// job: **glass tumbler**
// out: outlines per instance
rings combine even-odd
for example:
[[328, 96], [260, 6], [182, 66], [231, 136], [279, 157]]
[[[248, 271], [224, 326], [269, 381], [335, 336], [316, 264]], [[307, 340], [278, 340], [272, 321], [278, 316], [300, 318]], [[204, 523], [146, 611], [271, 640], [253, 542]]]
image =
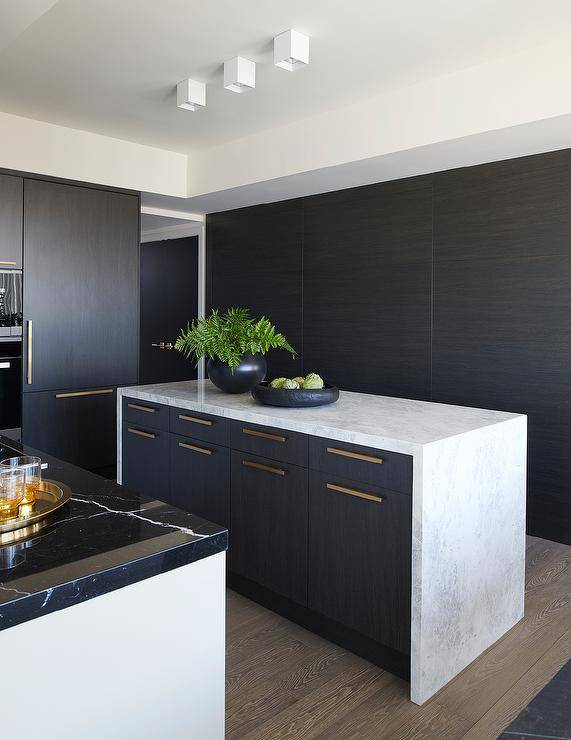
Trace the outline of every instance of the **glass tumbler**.
[[19, 468], [0, 467], [0, 521], [12, 519], [18, 516], [20, 506], [24, 500], [25, 492], [25, 475], [23, 470]]
[[41, 458], [33, 456], [19, 456], [5, 459], [0, 461], [0, 469], [22, 469], [24, 473], [25, 483], [25, 491], [24, 504], [31, 504], [35, 501], [36, 491], [41, 482]]

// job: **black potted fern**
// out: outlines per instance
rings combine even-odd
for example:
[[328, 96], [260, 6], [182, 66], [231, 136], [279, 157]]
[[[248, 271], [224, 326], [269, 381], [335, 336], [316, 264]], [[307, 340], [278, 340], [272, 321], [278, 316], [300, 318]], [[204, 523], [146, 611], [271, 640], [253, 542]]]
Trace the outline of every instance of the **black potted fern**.
[[210, 379], [221, 390], [228, 393], [242, 393], [247, 392], [264, 379], [267, 371], [267, 364], [264, 356], [272, 349], [285, 349], [295, 358], [296, 353], [286, 339], [264, 315], [258, 320], [251, 319], [249, 309], [243, 308], [231, 308], [223, 314], [214, 309], [209, 316], [188, 323], [186, 330], [182, 330], [175, 343], [175, 349], [197, 363], [203, 357], [207, 358], [207, 372]]

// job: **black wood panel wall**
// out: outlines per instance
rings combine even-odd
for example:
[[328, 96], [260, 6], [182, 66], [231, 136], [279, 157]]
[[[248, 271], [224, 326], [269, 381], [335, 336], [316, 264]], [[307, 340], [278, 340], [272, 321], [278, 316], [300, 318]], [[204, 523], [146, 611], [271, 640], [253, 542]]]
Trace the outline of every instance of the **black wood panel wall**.
[[528, 529], [531, 534], [571, 543], [571, 149], [552, 153], [212, 215], [207, 224], [210, 305], [248, 305], [272, 318], [301, 352], [295, 364], [275, 354], [270, 363], [271, 376], [315, 370], [345, 389], [513, 411], [529, 414]]
[[325, 375], [329, 382], [356, 391], [428, 399], [430, 392], [430, 342], [432, 247], [432, 185], [416, 181], [412, 183], [389, 183], [306, 198], [304, 203], [303, 338], [303, 372], [315, 371]]
[[207, 287], [208, 305], [223, 310], [233, 306], [248, 306], [255, 317], [264, 314], [276, 324], [299, 354], [295, 361], [284, 351], [273, 352], [268, 358], [268, 372], [271, 377], [282, 375], [292, 377], [301, 373], [303, 348], [302, 341], [302, 289], [303, 203], [301, 199], [225, 212], [209, 218], [207, 231], [208, 269]]

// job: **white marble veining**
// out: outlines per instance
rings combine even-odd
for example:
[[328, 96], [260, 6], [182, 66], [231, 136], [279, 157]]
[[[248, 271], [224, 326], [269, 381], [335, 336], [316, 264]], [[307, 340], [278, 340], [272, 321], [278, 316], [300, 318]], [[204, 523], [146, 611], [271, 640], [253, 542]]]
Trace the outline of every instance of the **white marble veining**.
[[519, 416], [505, 422], [476, 430], [425, 446], [421, 455], [414, 457], [413, 485], [412, 633], [411, 638], [411, 699], [417, 703], [423, 703], [519, 621], [524, 616], [527, 417]]
[[[118, 412], [121, 421], [121, 395], [196, 411], [411, 455], [413, 460], [412, 585], [411, 644], [411, 700], [422, 704], [523, 617], [525, 552], [525, 510], [527, 419], [524, 415], [343, 391], [336, 405], [305, 409], [285, 409], [259, 405], [250, 395], [226, 395], [207, 381], [180, 382], [118, 389]], [[121, 440], [118, 434], [118, 452], [120, 461]]]

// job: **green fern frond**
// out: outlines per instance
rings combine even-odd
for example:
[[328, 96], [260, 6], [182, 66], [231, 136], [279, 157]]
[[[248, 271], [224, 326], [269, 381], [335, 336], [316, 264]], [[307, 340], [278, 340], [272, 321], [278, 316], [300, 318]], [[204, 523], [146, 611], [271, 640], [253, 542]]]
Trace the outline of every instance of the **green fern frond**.
[[234, 369], [238, 366], [246, 352], [266, 354], [271, 349], [285, 349], [295, 358], [296, 353], [283, 334], [279, 333], [267, 317], [263, 316], [256, 321], [251, 318], [249, 309], [242, 307], [233, 307], [222, 314], [215, 308], [209, 316], [188, 322], [186, 328], [181, 330], [174, 347], [188, 359], [193, 359], [197, 363], [203, 357], [219, 360]]

